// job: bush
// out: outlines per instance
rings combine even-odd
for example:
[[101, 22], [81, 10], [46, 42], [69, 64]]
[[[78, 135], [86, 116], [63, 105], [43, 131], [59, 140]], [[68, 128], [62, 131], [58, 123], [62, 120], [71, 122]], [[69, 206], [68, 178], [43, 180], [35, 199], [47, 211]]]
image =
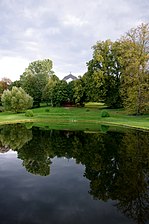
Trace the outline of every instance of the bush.
[[33, 117], [34, 115], [32, 110], [28, 110], [25, 112], [25, 116], [28, 117]]
[[45, 112], [48, 112], [51, 111], [47, 108], [46, 107]]
[[104, 111], [101, 111], [101, 117], [110, 117], [110, 115], [106, 110], [102, 110]]
[[106, 133], [108, 131], [109, 127], [110, 126], [105, 125], [101, 125], [101, 131], [102, 133]]
[[16, 113], [20, 112], [24, 112], [26, 109], [31, 108], [33, 104], [33, 100], [31, 96], [30, 96], [20, 87], [18, 88], [14, 86], [12, 89], [13, 90], [5, 90], [2, 95], [1, 98], [2, 104], [5, 112], [6, 111], [11, 111]]

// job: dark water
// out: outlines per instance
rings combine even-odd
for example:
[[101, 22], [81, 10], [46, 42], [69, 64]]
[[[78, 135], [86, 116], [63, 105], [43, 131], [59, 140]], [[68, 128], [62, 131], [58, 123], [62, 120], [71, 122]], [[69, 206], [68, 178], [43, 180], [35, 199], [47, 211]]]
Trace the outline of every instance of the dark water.
[[119, 132], [110, 131], [97, 133], [78, 131], [68, 131], [47, 130], [36, 128], [29, 129], [29, 126], [18, 124], [14, 125], [0, 126], [0, 142], [1, 146], [0, 161], [0, 224], [55, 224], [59, 223], [70, 224], [78, 223], [83, 224], [93, 223], [110, 224], [126, 224], [139, 223], [137, 224], [149, 223], [149, 133], [138, 131], [126, 130]]

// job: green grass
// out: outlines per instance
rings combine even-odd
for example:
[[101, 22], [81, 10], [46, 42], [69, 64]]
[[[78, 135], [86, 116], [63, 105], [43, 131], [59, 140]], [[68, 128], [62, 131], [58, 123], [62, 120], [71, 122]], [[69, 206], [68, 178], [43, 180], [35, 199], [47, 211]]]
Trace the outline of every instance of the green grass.
[[[98, 130], [101, 125], [117, 126], [135, 128], [140, 129], [149, 130], [149, 115], [137, 116], [131, 116], [127, 115], [126, 111], [122, 109], [106, 109], [110, 115], [110, 117], [101, 117], [101, 110], [106, 106], [99, 104], [94, 105], [90, 103], [83, 108], [79, 108], [71, 107], [73, 108], [55, 107], [56, 108], [48, 107], [44, 107], [33, 109], [34, 117], [26, 117], [24, 113], [19, 113], [17, 114], [9, 112], [0, 112], [0, 124], [20, 123], [31, 122], [38, 124], [43, 124], [40, 126], [45, 126], [51, 128], [55, 127], [59, 128], [60, 127], [64, 127], [64, 129], [85, 130], [89, 129], [90, 130]], [[46, 109], [50, 109], [47, 113]]]

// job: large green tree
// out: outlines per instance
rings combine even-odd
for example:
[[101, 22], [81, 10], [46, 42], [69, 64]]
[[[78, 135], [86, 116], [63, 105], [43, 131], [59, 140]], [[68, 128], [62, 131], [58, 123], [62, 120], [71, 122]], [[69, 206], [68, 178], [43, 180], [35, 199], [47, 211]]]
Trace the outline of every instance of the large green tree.
[[140, 114], [149, 112], [149, 56], [149, 24], [142, 24], [136, 28], [132, 29], [123, 37], [122, 37], [120, 41], [121, 45], [121, 55], [120, 62], [123, 68], [121, 84], [121, 90], [123, 98], [124, 106], [131, 113], [139, 115]]
[[121, 70], [121, 66], [118, 59], [119, 58], [118, 51], [119, 47], [119, 43], [117, 42], [112, 42], [111, 40], [107, 40], [105, 41], [101, 41], [97, 42], [95, 46], [93, 46], [93, 59], [87, 63], [88, 67], [88, 71], [85, 75], [86, 84], [86, 88], [87, 94], [89, 99], [93, 101], [103, 101], [110, 107], [120, 107], [122, 104], [122, 102], [120, 94], [120, 84]]
[[52, 69], [52, 61], [48, 59], [43, 59], [45, 60], [40, 60], [34, 61], [29, 64], [28, 68], [26, 68], [25, 72], [21, 75], [20, 80], [22, 88], [29, 94], [33, 97], [34, 103], [35, 104], [39, 105], [42, 99], [42, 94], [45, 87], [48, 82], [50, 75], [53, 74]]

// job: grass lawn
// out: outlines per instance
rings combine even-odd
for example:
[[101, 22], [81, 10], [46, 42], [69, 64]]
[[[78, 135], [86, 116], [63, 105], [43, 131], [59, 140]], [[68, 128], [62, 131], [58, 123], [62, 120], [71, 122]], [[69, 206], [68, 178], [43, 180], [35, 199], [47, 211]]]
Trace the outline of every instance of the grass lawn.
[[87, 106], [83, 108], [79, 108], [71, 107], [72, 108], [64, 107], [44, 107], [33, 109], [34, 117], [26, 117], [24, 113], [20, 113], [16, 114], [9, 112], [0, 112], [0, 124], [20, 123], [29, 122], [33, 122], [36, 126], [36, 124], [52, 128], [53, 127], [64, 127], [70, 129], [86, 129], [90, 127], [89, 129], [95, 129], [99, 128], [99, 125], [120, 126], [135, 128], [140, 129], [149, 130], [149, 115], [137, 116], [130, 116], [122, 109], [106, 109], [110, 115], [110, 117], [101, 117], [101, 111], [106, 107], [102, 104], [90, 104], [85, 105]]

